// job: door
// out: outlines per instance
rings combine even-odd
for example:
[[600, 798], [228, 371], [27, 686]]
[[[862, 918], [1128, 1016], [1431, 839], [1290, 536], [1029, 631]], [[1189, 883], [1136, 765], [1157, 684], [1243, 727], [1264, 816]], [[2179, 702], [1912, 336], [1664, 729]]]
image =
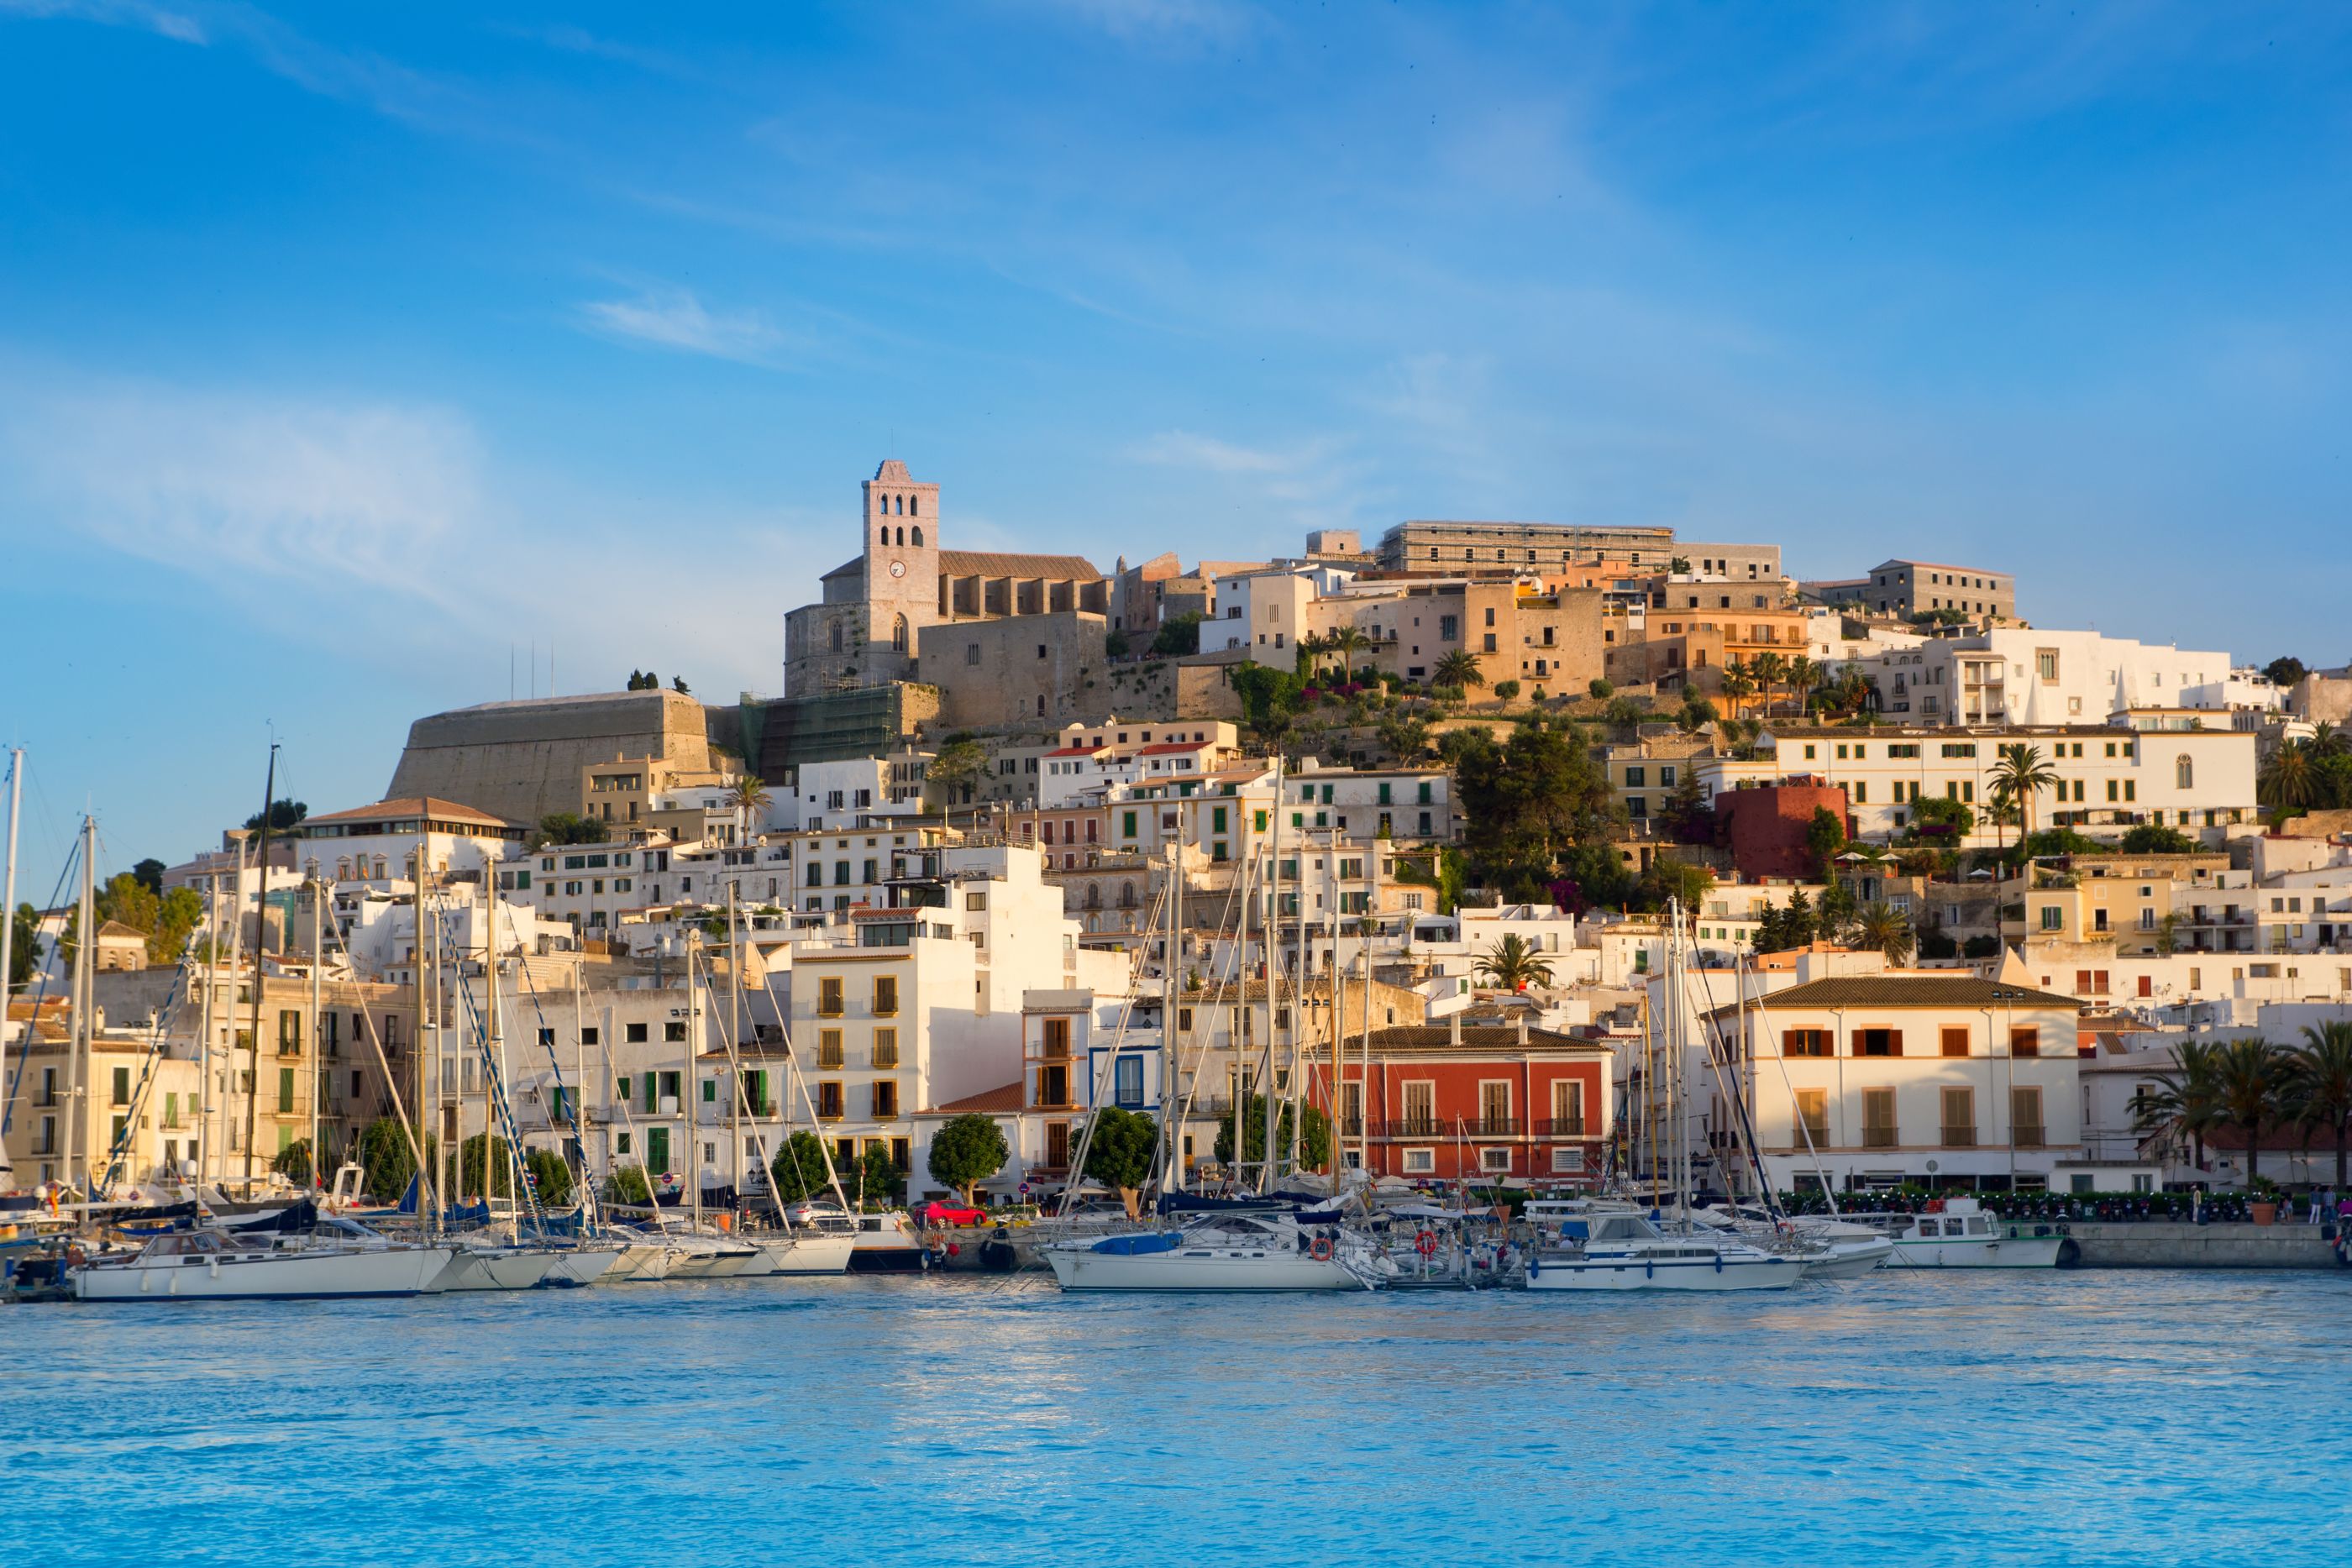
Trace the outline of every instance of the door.
[[647, 1131], [647, 1167], [650, 1173], [657, 1175], [670, 1171], [670, 1131], [666, 1127], [656, 1126]]

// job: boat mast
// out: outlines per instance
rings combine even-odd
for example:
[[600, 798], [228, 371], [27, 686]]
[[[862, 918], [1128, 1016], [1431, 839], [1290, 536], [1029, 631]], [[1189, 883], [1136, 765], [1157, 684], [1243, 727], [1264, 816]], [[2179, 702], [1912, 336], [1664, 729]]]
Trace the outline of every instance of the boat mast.
[[273, 817], [275, 760], [279, 744], [273, 741], [270, 747], [259, 829], [257, 864], [259, 891], [257, 904], [255, 973], [250, 997], [248, 1051], [252, 1077], [246, 1089], [247, 1108], [244, 1157], [244, 1176], [250, 1193], [257, 1136], [258, 1073], [263, 980], [261, 958], [265, 947], [268, 875], [268, 856]]
[[741, 948], [738, 905], [739, 883], [731, 878], [728, 884], [730, 988], [728, 1054], [730, 1079], [730, 1122], [737, 1215], [741, 1218], [744, 1194], [743, 1144], [741, 1123], [743, 1096], [740, 1080]]
[[413, 1096], [418, 1120], [426, 1124], [419, 1129], [417, 1180], [420, 1219], [428, 1237], [436, 1229], [437, 1206], [433, 1197], [439, 1186], [438, 1154], [436, 1145], [439, 1119], [438, 1066], [430, 1061], [425, 1043], [428, 1025], [427, 973], [428, 963], [425, 842], [421, 835], [413, 862], [413, 894], [414, 932], [412, 961], [415, 1016], [411, 1042]]
[[[508, 1074], [499, 1003], [498, 946], [496, 925], [498, 910], [494, 878], [486, 878], [485, 979], [487, 993], [487, 1027], [490, 1050], [485, 1056], [482, 1092], [484, 1118], [483, 1197], [486, 1211], [495, 1193], [497, 1164], [494, 1160], [497, 1124], [494, 1089], [502, 1093]], [[522, 1155], [519, 1147], [509, 1146], [506, 1162], [510, 1187], [509, 1197], [520, 1215], [524, 1205], [516, 1171]]]
[[[1360, 1089], [1360, 1109], [1357, 1121], [1359, 1167], [1369, 1175], [1369, 1111], [1370, 1068], [1370, 1038], [1374, 973], [1371, 945], [1368, 937], [1360, 948], [1363, 966], [1360, 1008], [1362, 1026], [1359, 1048], [1359, 1061], [1362, 1085]], [[1367, 913], [1368, 920], [1377, 914], [1380, 885], [1380, 842], [1376, 836], [1369, 853], [1370, 892]]]
[[1181, 1139], [1175, 1122], [1179, 1050], [1176, 1043], [1175, 976], [1181, 906], [1181, 853], [1175, 842], [1166, 845], [1167, 871], [1162, 894], [1170, 914], [1163, 936], [1160, 1132], [1163, 1145], [1162, 1192], [1183, 1190]]
[[689, 933], [686, 956], [686, 979], [688, 1019], [679, 1101], [680, 1124], [686, 1148], [686, 1171], [690, 1190], [691, 1227], [698, 1232], [702, 1224], [698, 1130], [695, 1118], [696, 1060], [699, 1018], [698, 989], [695, 976], [695, 958], [701, 936], [698, 927]]
[[322, 899], [324, 888], [317, 877], [317, 862], [312, 859], [309, 882], [310, 895], [310, 985], [309, 1030], [312, 1065], [310, 1091], [309, 1098], [307, 1136], [310, 1151], [310, 1186], [315, 1191], [320, 1185], [321, 1155], [319, 1119], [323, 1060], [322, 1000], [323, 938]]
[[199, 1075], [194, 1113], [195, 1126], [194, 1155], [196, 1193], [200, 1201], [212, 1140], [210, 1117], [213, 1102], [212, 1081], [215, 1033], [215, 1009], [220, 982], [221, 935], [219, 876], [216, 869], [207, 878], [207, 948], [205, 956], [204, 1009], [199, 1042]]
[[1276, 1159], [1276, 1106], [1275, 1017], [1276, 963], [1281, 883], [1279, 853], [1281, 845], [1279, 804], [1284, 792], [1285, 769], [1283, 758], [1277, 752], [1274, 797], [1277, 809], [1271, 813], [1267, 851], [1268, 876], [1267, 912], [1261, 927], [1261, 954], [1265, 976], [1264, 1061], [1264, 1138], [1259, 1176], [1260, 1191], [1270, 1194], [1274, 1191]]
[[[6, 1064], [8, 1006], [12, 991], [17, 850], [23, 748], [11, 749], [10, 784], [5, 870], [5, 891], [0, 893], [0, 1084], [7, 1083]], [[0, 1129], [13, 1119], [13, 1095], [0, 1106]], [[33, 1024], [28, 1019], [25, 1030], [28, 1048], [32, 1037]], [[5, 1149], [0, 1149], [0, 1161], [5, 1161]]]
[[[1333, 1075], [1330, 1094], [1332, 1120], [1329, 1151], [1332, 1196], [1337, 1197], [1339, 1166], [1339, 1120], [1340, 1082], [1343, 1076], [1344, 967], [1339, 963], [1338, 953], [1344, 923], [1341, 915], [1342, 895], [1338, 879], [1339, 839], [1339, 831], [1334, 827], [1330, 842], [1330, 873], [1327, 883], [1332, 889], [1329, 925], [1330, 992], [1328, 1011], [1332, 1045]], [[1299, 941], [1301, 968], [1311, 968], [1311, 942], [1307, 936], [1302, 895]], [[1303, 1129], [1304, 1110], [1297, 1117]]]
[[581, 1211], [583, 1223], [594, 1214], [593, 1193], [587, 1145], [584, 1100], [585, 1085], [584, 1044], [584, 954], [575, 954], [574, 1006], [575, 1083], [572, 1091], [572, 1117], [577, 1134]]
[[[88, 1158], [84, 1136], [84, 1065], [92, 1042], [93, 954], [95, 944], [94, 866], [96, 834], [94, 817], [85, 814], [81, 854], [81, 884], [78, 907], [78, 931], [72, 983], [73, 1030], [68, 1057], [68, 1140], [64, 1167], [68, 1181], [82, 1197], [84, 1221], [89, 1218], [88, 1206], [93, 1196], [88, 1189]], [[83, 1167], [77, 1181], [75, 1167], [78, 1161]]]

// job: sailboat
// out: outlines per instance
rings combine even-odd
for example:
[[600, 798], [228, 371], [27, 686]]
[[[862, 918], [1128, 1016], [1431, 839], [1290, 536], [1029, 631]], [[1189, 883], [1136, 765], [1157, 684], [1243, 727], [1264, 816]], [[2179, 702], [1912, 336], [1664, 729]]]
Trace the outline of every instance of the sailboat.
[[136, 1252], [95, 1259], [70, 1271], [77, 1300], [88, 1301], [306, 1299], [414, 1295], [434, 1291], [453, 1257], [449, 1247], [394, 1241], [350, 1220], [322, 1214], [307, 1199], [257, 1225], [240, 1229], [191, 1230], [157, 1236]]

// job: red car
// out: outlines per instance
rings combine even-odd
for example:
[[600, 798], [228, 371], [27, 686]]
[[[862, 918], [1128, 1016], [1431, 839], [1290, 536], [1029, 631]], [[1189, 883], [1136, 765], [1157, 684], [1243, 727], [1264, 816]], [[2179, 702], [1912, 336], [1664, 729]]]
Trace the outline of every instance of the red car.
[[931, 1200], [921, 1212], [919, 1218], [928, 1226], [958, 1228], [976, 1226], [987, 1222], [986, 1212], [976, 1207], [953, 1204], [940, 1200]]

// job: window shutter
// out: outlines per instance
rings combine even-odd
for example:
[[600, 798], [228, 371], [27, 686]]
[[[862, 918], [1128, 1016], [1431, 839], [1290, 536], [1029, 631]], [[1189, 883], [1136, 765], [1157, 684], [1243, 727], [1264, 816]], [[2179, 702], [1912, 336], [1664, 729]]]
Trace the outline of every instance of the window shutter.
[[1888, 1043], [1888, 1055], [1900, 1057], [1903, 1053], [1903, 1038], [1901, 1030], [1891, 1029], [1886, 1031]]

